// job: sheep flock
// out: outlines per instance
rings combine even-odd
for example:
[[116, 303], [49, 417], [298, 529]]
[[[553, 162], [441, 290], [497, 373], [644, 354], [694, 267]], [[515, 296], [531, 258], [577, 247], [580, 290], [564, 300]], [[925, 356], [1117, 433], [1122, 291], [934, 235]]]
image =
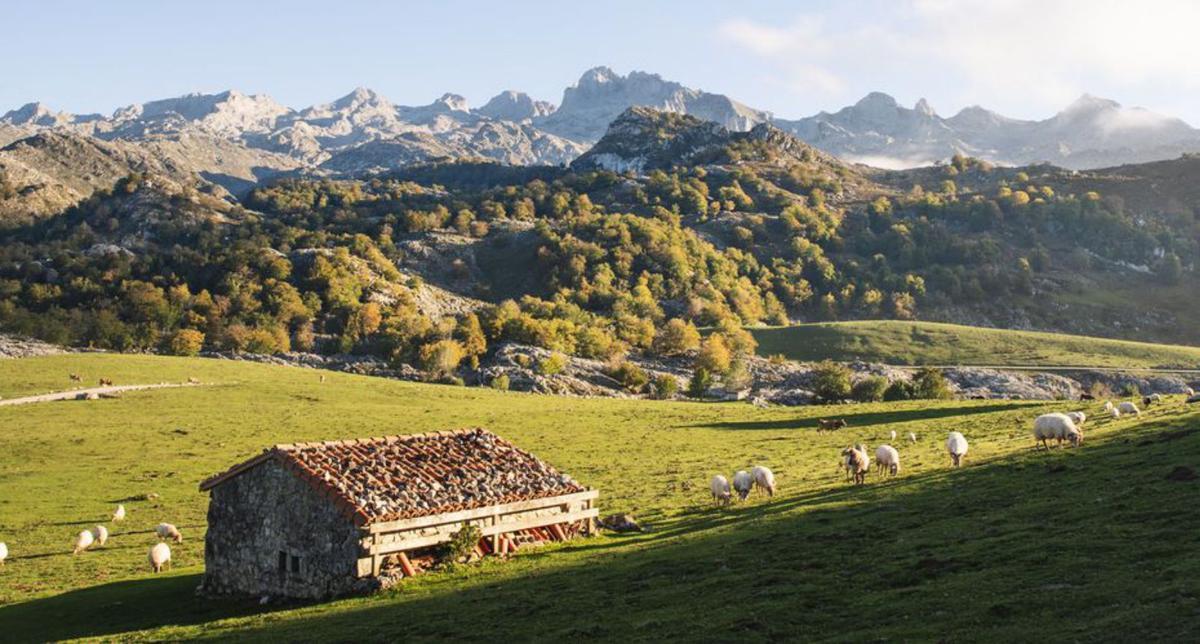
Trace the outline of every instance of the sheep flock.
[[[1112, 402], [1107, 400], [1103, 405], [1103, 411], [1111, 420], [1094, 420], [1086, 410], [1046, 413], [1036, 416], [1030, 425], [1035, 449], [1045, 451], [1066, 446], [1077, 448], [1084, 445], [1084, 424], [1106, 423], [1123, 418], [1141, 418], [1143, 408], [1163, 404], [1168, 399], [1159, 393], [1141, 397], [1142, 408], [1130, 401]], [[901, 470], [901, 453], [895, 442], [903, 435], [894, 429], [888, 429], [881, 439], [891, 441], [878, 445], [872, 452], [865, 442], [856, 442], [841, 449], [839, 453], [838, 466], [848, 484], [864, 485], [872, 471], [872, 453], [874, 460], [874, 477], [882, 479], [900, 476]], [[730, 504], [735, 498], [746, 501], [754, 489], [760, 489], [770, 497], [774, 495], [775, 487], [774, 474], [766, 467], [756, 466], [749, 471], [740, 470], [733, 475], [732, 482], [721, 474], [713, 476], [710, 486], [713, 500], [718, 506]], [[970, 442], [963, 431], [948, 431], [943, 446], [950, 467], [957, 468], [964, 466], [970, 448]], [[835, 420], [822, 418], [817, 420], [817, 434], [823, 434], [846, 429], [851, 425], [844, 417]], [[906, 437], [911, 446], [919, 445], [917, 433], [909, 431]], [[1090, 395], [1081, 400], [1095, 400]]]
[[[166, 541], [180, 543], [184, 540], [181, 531], [171, 523], [161, 523], [153, 530], [157, 540], [150, 548], [148, 556], [151, 570], [156, 573], [169, 566], [171, 559], [171, 551]], [[106, 547], [112, 535], [105, 524], [98, 524], [91, 528], [83, 530], [76, 534], [71, 544], [71, 556], [78, 556], [92, 550]], [[112, 523], [124, 521], [127, 515], [127, 511], [124, 505], [117, 505], [111, 516]], [[10, 552], [7, 542], [0, 541], [0, 568], [3, 568]], [[122, 536], [130, 536], [134, 533], [126, 533]]]

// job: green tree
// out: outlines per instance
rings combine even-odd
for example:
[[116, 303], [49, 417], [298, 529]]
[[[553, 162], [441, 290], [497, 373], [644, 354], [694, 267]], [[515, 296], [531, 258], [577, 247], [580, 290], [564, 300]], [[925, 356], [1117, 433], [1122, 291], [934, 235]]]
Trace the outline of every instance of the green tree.
[[199, 331], [192, 329], [180, 329], [171, 335], [168, 344], [168, 350], [172, 355], [185, 356], [194, 356], [198, 355], [203, 346], [205, 334]]
[[819, 399], [826, 401], [834, 401], [843, 400], [851, 396], [851, 370], [844, 365], [829, 360], [825, 360], [816, 366], [813, 373], [813, 390]]
[[883, 400], [886, 391], [889, 385], [887, 378], [880, 376], [869, 376], [854, 384], [852, 389], [851, 396], [854, 400], [861, 402], [877, 402]]

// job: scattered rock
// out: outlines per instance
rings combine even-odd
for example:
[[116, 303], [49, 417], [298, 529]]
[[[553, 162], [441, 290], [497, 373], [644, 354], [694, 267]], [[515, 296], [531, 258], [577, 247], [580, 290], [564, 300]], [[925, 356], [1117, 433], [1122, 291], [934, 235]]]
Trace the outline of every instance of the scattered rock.
[[599, 523], [603, 528], [617, 532], [641, 532], [645, 531], [644, 529], [631, 514], [615, 514], [602, 518]]

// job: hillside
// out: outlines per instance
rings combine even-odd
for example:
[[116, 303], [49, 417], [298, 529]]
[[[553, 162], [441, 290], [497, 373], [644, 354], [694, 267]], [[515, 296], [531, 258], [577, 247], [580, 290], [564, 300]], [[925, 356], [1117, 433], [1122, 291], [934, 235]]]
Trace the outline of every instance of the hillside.
[[844, 361], [858, 360], [898, 365], [970, 365], [1026, 367], [1055, 366], [1135, 368], [1144, 367], [1200, 369], [1200, 347], [1164, 345], [1060, 334], [984, 328], [923, 322], [879, 321], [855, 321], [752, 329], [761, 356], [782, 355], [792, 360], [811, 361], [830, 359]]
[[[66, 387], [69, 371], [128, 383], [200, 378], [202, 387], [128, 393], [119, 399], [0, 408], [0, 469], [5, 487], [0, 533], [11, 553], [0, 575], [0, 628], [10, 642], [83, 637], [162, 640], [188, 638], [250, 639], [540, 638], [689, 638], [701, 629], [712, 638], [1041, 640], [1046, 638], [1183, 640], [1198, 627], [1197, 561], [1184, 556], [1200, 523], [1186, 508], [1198, 483], [1170, 473], [1200, 460], [1199, 410], [1174, 397], [1137, 419], [1093, 421], [1083, 448], [1035, 452], [1027, 425], [1037, 413], [1066, 406], [1003, 402], [909, 402], [838, 407], [851, 424], [842, 434], [815, 434], [810, 428], [830, 410], [541, 397], [332, 374], [323, 384], [311, 370], [192, 359], [86, 354], [0, 361], [0, 382]], [[201, 479], [275, 442], [404, 433], [482, 424], [600, 490], [603, 512], [632, 512], [652, 531], [631, 535], [611, 534], [405, 581], [393, 592], [312, 605], [202, 600], [193, 596], [201, 572], [206, 499], [196, 488]], [[844, 484], [834, 465], [838, 451], [850, 440], [879, 444], [892, 430], [919, 435], [916, 446], [901, 446], [904, 462], [901, 478], [857, 488]], [[723, 510], [709, 505], [707, 479], [757, 462], [775, 469], [781, 492]], [[152, 526], [163, 519], [179, 524], [186, 540], [174, 548], [175, 570], [154, 577], [144, 563]], [[73, 558], [68, 552], [72, 534], [105, 518], [122, 498], [130, 512], [106, 546]], [[972, 445], [964, 470], [950, 471], [941, 443], [950, 429], [966, 432]], [[1055, 601], [1029, 601], [1030, 594], [1053, 594]], [[743, 589], [733, 611], [730, 589]]]

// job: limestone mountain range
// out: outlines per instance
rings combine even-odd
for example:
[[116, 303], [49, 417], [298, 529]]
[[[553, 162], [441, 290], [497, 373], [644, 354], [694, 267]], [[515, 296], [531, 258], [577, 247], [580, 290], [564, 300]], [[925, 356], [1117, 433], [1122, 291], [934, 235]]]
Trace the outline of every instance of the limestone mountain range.
[[[567, 164], [591, 149], [617, 117], [635, 105], [692, 116], [735, 132], [748, 132], [765, 122], [841, 159], [890, 168], [926, 165], [961, 153], [1005, 164], [1048, 162], [1075, 170], [1175, 158], [1182, 153], [1200, 151], [1200, 132], [1181, 120], [1087, 95], [1050, 118], [1038, 121], [1012, 119], [976, 106], [949, 117], [940, 116], [924, 99], [909, 109], [883, 93], [874, 93], [838, 111], [791, 120], [743, 104], [727, 96], [691, 88], [642, 71], [621, 75], [604, 66], [585, 72], [574, 85], [565, 89], [558, 106], [517, 91], [503, 91], [480, 107], [471, 107], [463, 97], [450, 92], [425, 105], [399, 106], [372, 90], [359, 88], [332, 102], [294, 110], [266, 96], [229, 91], [156, 100], [116, 109], [111, 115], [62, 113], [33, 102], [0, 115], [0, 171], [18, 190], [46, 191], [61, 183], [74, 195], [90, 186], [102, 185], [116, 172], [141, 168], [178, 175], [196, 175], [238, 194], [264, 180], [282, 173], [360, 175], [443, 158], [484, 158], [507, 164]], [[64, 158], [55, 151], [83, 156]]]

